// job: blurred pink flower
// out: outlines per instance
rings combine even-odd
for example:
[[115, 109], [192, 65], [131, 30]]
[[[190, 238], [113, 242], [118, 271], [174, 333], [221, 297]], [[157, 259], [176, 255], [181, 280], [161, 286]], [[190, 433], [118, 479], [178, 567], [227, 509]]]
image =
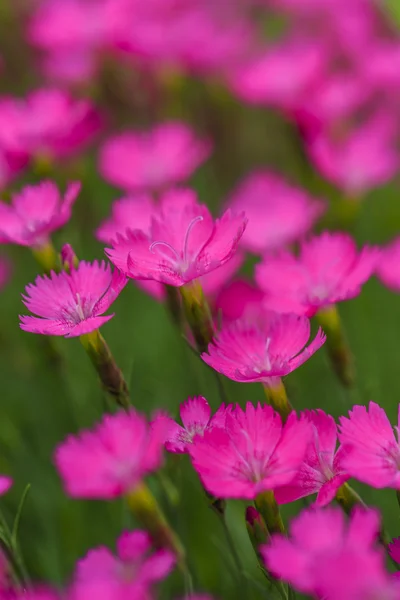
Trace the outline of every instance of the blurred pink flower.
[[303, 461], [295, 477], [289, 485], [275, 489], [275, 496], [278, 504], [285, 504], [316, 493], [317, 495], [314, 505], [320, 507], [329, 504], [334, 498], [339, 487], [350, 478], [342, 467], [343, 449], [336, 451], [337, 435], [337, 428], [334, 418], [319, 409], [315, 411], [304, 412], [304, 416], [308, 418], [312, 424], [313, 434]]
[[179, 287], [220, 267], [230, 260], [233, 256], [246, 225], [244, 214], [235, 215], [228, 210], [221, 218], [214, 221], [207, 207], [198, 203], [195, 193], [188, 189], [183, 190], [172, 190], [162, 197], [159, 213], [152, 218], [149, 236], [139, 230], [127, 232], [125, 237], [118, 235], [113, 242], [113, 248], [105, 250], [111, 261], [130, 278], [137, 279], [151, 279], [167, 284]]
[[25, 589], [20, 592], [17, 592], [15, 596], [11, 596], [10, 600], [64, 600], [57, 594], [48, 588], [46, 587], [40, 586], [33, 589]]
[[[349, 475], [376, 488], [383, 488], [388, 487], [400, 489], [400, 447], [398, 439], [398, 427], [395, 427], [396, 435], [383, 408], [371, 401], [368, 407], [355, 405], [349, 412], [349, 418], [340, 417], [340, 431], [339, 438], [345, 454], [342, 463], [343, 468], [347, 471]], [[399, 408], [399, 421], [398, 426], [400, 426], [400, 405]]]
[[308, 232], [327, 207], [323, 202], [313, 199], [307, 192], [289, 184], [279, 175], [263, 170], [258, 170], [247, 176], [233, 193], [229, 201], [229, 206], [235, 211], [245, 211], [248, 222], [247, 228], [243, 235], [241, 244], [249, 251], [257, 253], [272, 249], [276, 249], [295, 241]]
[[300, 592], [331, 600], [363, 600], [375, 598], [395, 598], [393, 584], [385, 569], [383, 549], [376, 545], [380, 523], [380, 517], [377, 511], [357, 507], [353, 510], [348, 523], [342, 509], [330, 507], [323, 509], [305, 510], [291, 522], [289, 539], [280, 535], [272, 536], [271, 543], [263, 547], [262, 551], [267, 569], [276, 576], [286, 581]]
[[[194, 399], [189, 398], [180, 405], [180, 415], [183, 426], [181, 426], [172, 419], [167, 417], [167, 424], [168, 426], [165, 444], [166, 450], [175, 453], [184, 453], [188, 452], [188, 447], [192, 444], [194, 437], [198, 435], [203, 436], [205, 432], [215, 427], [224, 427], [227, 411], [227, 409], [223, 403], [212, 417], [210, 407], [206, 399], [201, 396], [192, 398]], [[161, 416], [162, 420], [166, 417]]]
[[396, 137], [397, 123], [392, 115], [387, 112], [384, 116], [380, 115], [374, 116], [356, 128], [350, 130], [341, 141], [334, 141], [325, 133], [309, 138], [308, 149], [310, 157], [322, 175], [344, 192], [349, 198], [360, 199], [369, 191], [390, 181], [399, 169], [400, 165], [400, 156], [396, 146]]
[[215, 300], [215, 310], [217, 314], [221, 313], [224, 320], [228, 321], [233, 321], [244, 318], [247, 321], [257, 321], [263, 319], [265, 312], [263, 304], [264, 293], [253, 284], [245, 279], [234, 279], [232, 282], [221, 289]]
[[0, 202], [0, 244], [12, 243], [25, 246], [40, 247], [46, 244], [51, 233], [57, 230], [67, 223], [71, 216], [71, 208], [77, 197], [81, 187], [79, 182], [70, 183], [63, 198], [55, 183], [48, 181], [43, 181], [35, 186], [25, 186], [20, 192], [13, 195], [11, 204]]
[[48, 335], [56, 335], [70, 338], [87, 334], [99, 328], [115, 315], [100, 316], [110, 307], [127, 283], [126, 277], [116, 269], [112, 274], [110, 266], [103, 261], [99, 264], [96, 260], [92, 263], [81, 261], [76, 269], [72, 269], [70, 273], [64, 271], [58, 274], [51, 272], [50, 276], [43, 275], [36, 278], [35, 283], [26, 286], [26, 296], [23, 296], [23, 302], [31, 312], [38, 316], [20, 316], [20, 326], [24, 331]]
[[111, 216], [102, 222], [96, 231], [96, 238], [100, 241], [107, 243], [111, 243], [116, 237], [117, 232], [122, 235], [128, 230], [135, 230], [140, 229], [146, 233], [150, 232], [151, 218], [157, 214], [157, 210], [155, 202], [150, 195], [144, 193], [121, 198], [113, 202]]
[[122, 133], [111, 138], [104, 144], [100, 152], [99, 167], [102, 176], [108, 181], [127, 190], [136, 190], [141, 189], [154, 191], [185, 180], [190, 177], [197, 167], [206, 160], [211, 151], [210, 141], [197, 138], [194, 132], [185, 123], [171, 121], [156, 125], [151, 131], [135, 131]]
[[221, 498], [232, 498], [253, 499], [264, 490], [271, 490], [292, 480], [301, 463], [311, 435], [311, 426], [306, 419], [297, 420], [295, 412], [291, 413], [285, 425], [282, 426], [281, 418], [270, 406], [258, 404], [255, 408], [249, 401], [245, 410], [237, 406], [226, 412], [225, 427], [213, 427], [205, 431], [203, 436], [196, 436], [189, 447], [189, 451], [194, 467], [198, 473], [204, 486], [209, 493]]
[[381, 250], [380, 256], [377, 267], [377, 275], [382, 282], [388, 287], [396, 292], [400, 292], [400, 238], [397, 238]]
[[31, 92], [25, 99], [15, 98], [6, 99], [0, 102], [0, 144], [7, 151], [16, 153], [25, 154], [30, 157], [49, 159], [56, 159], [79, 152], [93, 137], [100, 127], [101, 121], [99, 114], [88, 100], [75, 99], [66, 92], [56, 88], [43, 88]]
[[107, 415], [91, 430], [86, 430], [75, 436], [69, 436], [55, 451], [55, 462], [67, 493], [72, 497], [110, 499], [127, 493], [139, 485], [145, 476], [159, 467], [162, 462], [163, 445], [165, 437], [165, 426], [150, 427], [144, 415], [132, 410], [128, 413], [120, 412], [114, 415]]
[[208, 348], [208, 353], [203, 353], [201, 357], [207, 364], [220, 373], [235, 381], [242, 382], [260, 382], [274, 386], [280, 378], [289, 374], [309, 359], [325, 342], [325, 336], [320, 328], [313, 341], [305, 348], [310, 336], [310, 321], [305, 317], [288, 314], [278, 314], [270, 313], [265, 316], [264, 323], [249, 323], [244, 320], [239, 320], [222, 328]]
[[281, 312], [290, 312], [311, 316], [321, 309], [334, 303], [356, 297], [360, 292], [362, 286], [374, 272], [380, 252], [375, 248], [366, 246], [359, 253], [354, 241], [350, 235], [340, 232], [324, 232], [301, 243], [299, 257], [284, 251], [277, 255], [265, 255], [262, 263], [256, 266], [256, 280], [260, 288], [266, 293], [265, 304], [267, 308]]
[[153, 550], [151, 540], [147, 532], [137, 530], [131, 532], [125, 531], [117, 541], [117, 556], [113, 555], [108, 548], [102, 547], [89, 551], [86, 557], [80, 560], [77, 564], [71, 598], [75, 600], [91, 600], [95, 598], [103, 600], [125, 600], [129, 598], [136, 600], [150, 600], [151, 585], [164, 579], [172, 571], [175, 560], [174, 556], [170, 551], [165, 549]]
[[400, 90], [400, 45], [397, 39], [394, 41], [384, 41], [376, 42], [371, 48], [368, 56], [368, 60], [362, 61], [361, 65], [364, 70], [365, 78], [375, 87], [381, 87], [385, 94], [389, 94], [393, 92], [398, 93]]
[[319, 41], [299, 39], [283, 39], [268, 48], [261, 54], [253, 58], [249, 62], [239, 66], [233, 72], [230, 78], [229, 85], [238, 97], [245, 101], [256, 104], [276, 106], [285, 110], [290, 109], [306, 91], [318, 78], [324, 67], [326, 60], [326, 49]]
[[9, 477], [4, 475], [0, 475], [0, 495], [2, 495], [6, 493], [11, 487], [13, 483], [13, 480]]

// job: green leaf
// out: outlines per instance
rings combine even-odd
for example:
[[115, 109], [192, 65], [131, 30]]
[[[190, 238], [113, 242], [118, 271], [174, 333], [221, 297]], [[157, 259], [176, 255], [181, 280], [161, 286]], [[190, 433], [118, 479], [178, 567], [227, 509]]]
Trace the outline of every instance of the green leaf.
[[396, 26], [400, 27], [400, 4], [399, 0], [386, 0], [386, 9], [390, 18], [392, 18], [395, 22]]
[[21, 497], [17, 511], [14, 521], [12, 530], [11, 535], [11, 542], [12, 548], [17, 549], [17, 542], [19, 526], [23, 508], [31, 487], [31, 484], [27, 484]]

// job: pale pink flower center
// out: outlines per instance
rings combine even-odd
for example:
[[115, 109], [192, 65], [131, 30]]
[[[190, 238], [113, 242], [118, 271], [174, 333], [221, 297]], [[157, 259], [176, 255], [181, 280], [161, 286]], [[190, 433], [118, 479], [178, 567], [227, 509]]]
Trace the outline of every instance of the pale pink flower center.
[[75, 303], [67, 306], [63, 307], [62, 312], [62, 318], [71, 324], [76, 325], [80, 323], [86, 319], [92, 316], [93, 308], [95, 303], [92, 298], [82, 298], [79, 293], [75, 293]]
[[185, 273], [196, 260], [203, 248], [205, 244], [203, 244], [194, 252], [190, 256], [189, 247], [189, 240], [192, 229], [198, 223], [203, 221], [203, 217], [199, 215], [193, 218], [189, 224], [184, 239], [183, 250], [176, 250], [170, 243], [163, 241], [155, 241], [150, 245], [149, 250], [154, 253], [155, 249], [157, 249], [158, 254], [171, 265], [172, 269], [180, 273]]
[[232, 447], [238, 459], [233, 468], [235, 472], [246, 480], [256, 483], [262, 481], [266, 476], [269, 457], [262, 454], [257, 453], [250, 437], [246, 431], [242, 429], [241, 433], [246, 440], [248, 448], [245, 453], [241, 452], [231, 438]]

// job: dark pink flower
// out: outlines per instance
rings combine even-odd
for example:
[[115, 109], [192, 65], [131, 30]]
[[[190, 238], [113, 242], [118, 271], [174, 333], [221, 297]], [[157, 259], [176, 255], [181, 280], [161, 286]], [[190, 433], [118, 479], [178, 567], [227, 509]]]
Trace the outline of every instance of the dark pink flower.
[[0, 201], [0, 243], [12, 243], [25, 246], [39, 247], [47, 243], [50, 234], [63, 226], [70, 219], [72, 206], [76, 199], [80, 190], [80, 183], [76, 182], [69, 184], [63, 198], [55, 183], [48, 181], [44, 181], [36, 185], [24, 187], [19, 193], [13, 195], [11, 205]]
[[268, 570], [291, 585], [300, 592], [331, 600], [363, 600], [377, 598], [389, 598], [394, 600], [394, 585], [385, 570], [383, 550], [376, 545], [379, 530], [380, 520], [378, 511], [355, 508], [347, 524], [345, 515], [341, 509], [328, 507], [324, 509], [306, 510], [293, 520], [290, 527], [290, 535], [289, 539], [280, 535], [273, 536], [270, 544], [263, 548], [263, 554]]
[[252, 252], [257, 253], [280, 248], [297, 240], [310, 230], [313, 225], [325, 210], [325, 204], [310, 197], [308, 193], [288, 183], [279, 175], [266, 171], [258, 170], [245, 178], [230, 198], [229, 205], [235, 212], [245, 211], [248, 223], [241, 242], [246, 249]]
[[304, 413], [312, 424], [313, 436], [309, 445], [303, 461], [295, 477], [289, 485], [275, 489], [275, 496], [278, 504], [285, 504], [316, 493], [317, 495], [314, 505], [319, 507], [329, 504], [334, 498], [339, 487], [345, 483], [349, 478], [341, 463], [343, 452], [342, 448], [336, 451], [337, 435], [337, 427], [333, 418], [319, 409]]
[[189, 445], [192, 444], [194, 437], [198, 435], [203, 436], [205, 432], [215, 427], [223, 427], [225, 424], [227, 409], [225, 405], [221, 405], [217, 412], [212, 417], [210, 407], [207, 401], [204, 397], [200, 396], [199, 397], [189, 398], [180, 405], [180, 415], [183, 426], [181, 426], [169, 417], [167, 423], [168, 427], [166, 436], [165, 447], [169, 452], [180, 453], [188, 452]]
[[383, 409], [374, 402], [370, 402], [368, 407], [355, 405], [349, 413], [349, 418], [340, 417], [340, 431], [339, 438], [345, 452], [342, 465], [349, 475], [376, 488], [383, 488], [388, 487], [400, 489], [400, 447], [398, 439], [398, 427], [400, 423], [400, 406], [399, 410], [399, 422], [395, 433]]
[[247, 321], [255, 321], [264, 319], [265, 310], [262, 302], [264, 298], [265, 294], [253, 284], [245, 279], [234, 279], [232, 282], [220, 290], [215, 302], [215, 309], [217, 313], [221, 313], [223, 318], [227, 321], [234, 321], [240, 319], [244, 319]]
[[77, 268], [68, 273], [64, 271], [58, 274], [51, 272], [50, 276], [38, 276], [33, 284], [27, 286], [23, 301], [29, 310], [37, 316], [20, 316], [20, 327], [25, 331], [48, 335], [57, 335], [67, 337], [81, 336], [97, 329], [111, 319], [114, 315], [102, 316], [115, 300], [127, 283], [126, 277], [117, 270], [111, 271], [110, 265], [103, 261], [99, 264], [96, 260], [92, 263], [81, 261]]
[[125, 237], [117, 235], [112, 248], [105, 251], [112, 262], [129, 277], [136, 279], [151, 279], [167, 284], [179, 287], [218, 268], [230, 260], [233, 256], [246, 225], [246, 220], [243, 214], [235, 215], [229, 211], [225, 212], [221, 218], [214, 221], [207, 207], [198, 203], [195, 193], [190, 190], [173, 190], [162, 197], [159, 213], [152, 218], [149, 236], [140, 230], [128, 231]]
[[265, 304], [268, 308], [281, 312], [290, 312], [311, 316], [320, 309], [337, 302], [353, 298], [360, 293], [362, 284], [366, 282], [375, 270], [379, 254], [378, 249], [365, 246], [359, 253], [353, 239], [349, 234], [325, 232], [301, 243], [299, 257], [284, 251], [277, 255], [266, 255], [262, 263], [256, 266], [256, 280], [259, 286], [266, 294]]
[[400, 292], [400, 238], [397, 238], [387, 246], [382, 249], [380, 255], [377, 267], [377, 275], [382, 282], [391, 289], [397, 292]]
[[264, 323], [249, 323], [243, 319], [223, 327], [208, 348], [208, 353], [203, 353], [202, 358], [207, 364], [230, 379], [240, 382], [263, 382], [267, 384], [272, 384], [296, 369], [309, 359], [325, 342], [325, 336], [320, 328], [316, 336], [309, 346], [305, 347], [310, 337], [310, 322], [305, 316], [270, 314], [264, 319]]
[[158, 426], [150, 427], [145, 417], [132, 409], [129, 413], [120, 412], [114, 415], [106, 415], [94, 429], [84, 431], [76, 436], [70, 436], [56, 449], [55, 462], [67, 492], [70, 496], [84, 498], [113, 498], [129, 492], [141, 483], [142, 479], [161, 465], [163, 446], [166, 431], [165, 424], [159, 422]]
[[[388, 546], [389, 553], [391, 557], [396, 563], [400, 565], [400, 537], [393, 539], [391, 543]], [[400, 572], [397, 572], [396, 575], [397, 578], [400, 578]]]
[[137, 530], [132, 532], [125, 531], [117, 541], [117, 556], [113, 555], [108, 548], [102, 547], [89, 551], [86, 557], [80, 560], [77, 565], [72, 595], [73, 600], [125, 600], [129, 598], [136, 600], [150, 600], [151, 587], [156, 583], [164, 579], [173, 569], [175, 558], [171, 552], [165, 549], [153, 550], [151, 540], [147, 532]]
[[208, 428], [202, 436], [196, 436], [188, 449], [194, 466], [203, 484], [209, 493], [221, 498], [234, 498], [253, 499], [264, 490], [272, 490], [291, 481], [299, 468], [311, 436], [311, 427], [306, 419], [298, 420], [295, 413], [291, 413], [284, 427], [279, 416], [270, 406], [258, 404], [255, 408], [251, 403], [247, 403], [245, 411], [238, 406], [226, 412], [225, 426]]
[[122, 133], [108, 140], [103, 147], [100, 154], [100, 172], [106, 180], [127, 190], [158, 190], [167, 186], [181, 182], [189, 178], [194, 171], [209, 155], [211, 150], [210, 144], [207, 140], [198, 139], [193, 131], [184, 123], [171, 121], [155, 126], [151, 131], [135, 131]]

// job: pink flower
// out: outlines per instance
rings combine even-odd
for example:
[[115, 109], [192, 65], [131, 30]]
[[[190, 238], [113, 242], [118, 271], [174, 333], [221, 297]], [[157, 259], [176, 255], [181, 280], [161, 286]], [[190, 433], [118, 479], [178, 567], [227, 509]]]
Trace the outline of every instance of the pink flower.
[[113, 248], [105, 251], [115, 265], [133, 279], [151, 279], [167, 284], [179, 287], [218, 268], [230, 260], [233, 256], [246, 225], [246, 220], [243, 214], [235, 215], [229, 211], [225, 212], [221, 218], [214, 221], [207, 207], [198, 203], [194, 191], [186, 190], [173, 190], [162, 197], [160, 211], [152, 220], [149, 235], [139, 230], [127, 232], [125, 237], [118, 235], [113, 242]]
[[247, 403], [245, 411], [238, 406], [226, 413], [225, 427], [213, 427], [205, 431], [203, 436], [196, 436], [189, 448], [193, 464], [208, 492], [220, 498], [232, 498], [253, 499], [264, 490], [272, 490], [292, 480], [303, 459], [311, 434], [310, 426], [306, 419], [297, 420], [295, 412], [291, 413], [284, 427], [279, 416], [270, 406], [258, 404], [255, 408], [251, 403]]
[[56, 449], [55, 462], [67, 492], [70, 496], [84, 498], [98, 498], [111, 499], [126, 493], [135, 488], [147, 474], [155, 470], [161, 465], [163, 445], [166, 430], [165, 424], [160, 422], [156, 426], [150, 427], [145, 417], [132, 409], [129, 413], [120, 412], [114, 415], [106, 415], [93, 430], [86, 430], [75, 436], [70, 436]]
[[205, 432], [210, 430], [214, 427], [224, 427], [227, 411], [225, 405], [221, 405], [217, 412], [212, 417], [210, 407], [207, 401], [204, 397], [201, 396], [188, 399], [180, 405], [180, 415], [183, 427], [171, 419], [167, 418], [168, 427], [165, 444], [166, 449], [170, 452], [177, 453], [186, 453], [193, 441], [194, 437], [198, 435], [203, 436]]
[[4, 475], [0, 475], [0, 495], [2, 495], [6, 493], [11, 487], [13, 483], [13, 480], [9, 477]]
[[215, 309], [217, 313], [221, 313], [223, 318], [227, 321], [233, 321], [244, 318], [247, 321], [256, 321], [264, 319], [265, 310], [262, 303], [265, 294], [253, 284], [245, 279], [241, 278], [233, 281], [222, 289], [217, 296], [215, 303]]
[[296, 316], [292, 314], [282, 315], [272, 313], [261, 323], [255, 324], [240, 320], [222, 328], [208, 348], [208, 354], [203, 353], [202, 358], [207, 364], [230, 379], [240, 382], [263, 382], [268, 385], [274, 385], [278, 379], [289, 374], [309, 359], [325, 342], [325, 336], [320, 328], [313, 341], [305, 348], [310, 335], [310, 321], [305, 317]]
[[384, 284], [394, 291], [399, 292], [400, 290], [400, 238], [397, 238], [387, 246], [381, 250], [377, 268], [377, 275]]
[[169, 550], [163, 549], [152, 552], [152, 544], [149, 535], [144, 531], [137, 530], [132, 532], [124, 532], [117, 542], [117, 556], [113, 555], [108, 548], [102, 547], [89, 551], [86, 557], [78, 562], [75, 577], [72, 596], [73, 600], [92, 600], [96, 597], [100, 600], [125, 600], [129, 598], [137, 600], [149, 600], [151, 588], [153, 584], [164, 579], [172, 570], [175, 560], [174, 556]]
[[15, 596], [16, 600], [61, 600], [60, 596], [48, 588], [40, 586], [33, 589], [27, 589], [22, 591]]
[[106, 180], [127, 190], [158, 190], [162, 188], [185, 180], [190, 177], [193, 172], [210, 154], [211, 148], [209, 141], [196, 138], [195, 133], [184, 123], [171, 121], [155, 126], [152, 130], [145, 132], [126, 132], [116, 136], [107, 141], [100, 152], [100, 172]]
[[305, 241], [301, 244], [299, 257], [286, 252], [275, 256], [266, 255], [262, 263], [256, 266], [256, 280], [260, 288], [267, 294], [265, 303], [268, 308], [282, 312], [290, 312], [311, 316], [321, 309], [334, 303], [356, 297], [360, 292], [362, 286], [374, 272], [379, 254], [377, 248], [364, 247], [358, 254], [356, 245], [350, 235], [339, 232], [324, 232]]
[[96, 238], [100, 241], [107, 243], [112, 243], [118, 233], [122, 235], [128, 230], [141, 230], [146, 233], [150, 232], [151, 218], [157, 214], [157, 209], [154, 201], [151, 196], [144, 194], [139, 194], [122, 198], [113, 202], [111, 217], [102, 222], [96, 232]]
[[230, 85], [234, 92], [242, 99], [250, 103], [277, 106], [286, 110], [291, 108], [319, 76], [326, 60], [326, 50], [320, 43], [316, 43], [310, 40], [294, 39], [283, 39], [243, 65], [239, 66], [230, 78]]
[[376, 544], [380, 522], [379, 514], [374, 510], [355, 508], [347, 524], [346, 519], [341, 508], [331, 508], [306, 510], [293, 520], [290, 527], [290, 539], [274, 534], [270, 544], [263, 547], [263, 554], [267, 568], [276, 576], [286, 581], [301, 592], [330, 600], [363, 600], [381, 597], [394, 599], [394, 588], [389, 576], [385, 571], [383, 551]]
[[345, 138], [338, 142], [332, 139], [324, 132], [317, 136], [313, 137], [309, 140], [308, 149], [311, 159], [323, 175], [351, 198], [360, 198], [373, 188], [378, 187], [388, 182], [399, 169], [400, 157], [396, 147], [395, 133], [397, 124], [389, 113], [383, 116], [378, 115], [349, 132]]
[[325, 506], [333, 500], [339, 487], [347, 481], [349, 477], [343, 468], [341, 462], [343, 455], [342, 448], [336, 452], [337, 428], [333, 418], [319, 409], [315, 411], [305, 412], [305, 416], [309, 419], [313, 427], [313, 438], [307, 449], [304, 459], [294, 479], [288, 486], [284, 486], [275, 490], [275, 496], [278, 503], [283, 504], [291, 502], [317, 492], [317, 497], [313, 506]]
[[115, 315], [101, 316], [111, 305], [125, 286], [127, 282], [126, 277], [116, 269], [112, 274], [110, 266], [103, 261], [99, 264], [96, 260], [92, 263], [81, 261], [77, 268], [68, 273], [64, 271], [58, 274], [51, 272], [50, 276], [37, 276], [35, 283], [26, 286], [26, 294], [22, 300], [29, 310], [37, 316], [20, 316], [20, 327], [25, 331], [42, 334], [69, 337], [81, 336], [97, 329], [111, 319]]
[[32, 92], [24, 99], [11, 98], [4, 102], [0, 103], [0, 143], [6, 150], [21, 153], [25, 153], [30, 157], [58, 158], [74, 154], [90, 141], [100, 127], [100, 116], [88, 100], [76, 100], [66, 92], [55, 88], [44, 88]]
[[238, 212], [244, 210], [249, 220], [246, 230], [242, 238], [242, 244], [247, 250], [256, 253], [279, 248], [295, 241], [308, 232], [325, 210], [325, 204], [313, 199], [304, 191], [289, 184], [278, 175], [259, 169], [244, 179], [232, 196], [229, 203], [233, 210]]
[[[340, 417], [340, 433], [339, 438], [345, 452], [345, 456], [343, 460], [343, 467], [349, 475], [376, 488], [383, 488], [388, 487], [400, 489], [400, 448], [398, 438], [398, 427], [396, 427], [396, 436], [383, 408], [370, 401], [368, 409], [364, 406], [354, 406], [349, 413], [349, 418]], [[399, 408], [399, 424], [400, 422], [400, 406]]]
[[63, 198], [54, 182], [44, 181], [34, 186], [26, 186], [18, 193], [13, 195], [11, 205], [0, 201], [0, 243], [12, 243], [25, 246], [38, 247], [46, 244], [50, 233], [62, 227], [70, 219], [72, 206], [76, 199], [80, 190], [80, 183], [76, 182], [69, 184]]

